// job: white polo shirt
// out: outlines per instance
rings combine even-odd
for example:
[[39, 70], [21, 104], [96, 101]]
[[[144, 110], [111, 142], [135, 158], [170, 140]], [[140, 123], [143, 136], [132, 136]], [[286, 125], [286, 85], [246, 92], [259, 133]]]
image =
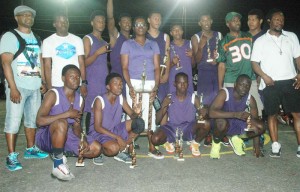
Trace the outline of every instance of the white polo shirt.
[[[254, 44], [251, 57], [251, 61], [260, 63], [261, 70], [269, 76], [274, 80], [286, 80], [294, 78], [297, 74], [295, 69], [294, 62], [294, 58], [300, 57], [300, 48], [299, 41], [297, 37], [294, 33], [286, 31], [282, 31], [282, 33], [279, 37], [272, 35], [268, 31], [256, 40]], [[259, 88], [261, 90], [265, 88], [266, 85], [262, 78]]]

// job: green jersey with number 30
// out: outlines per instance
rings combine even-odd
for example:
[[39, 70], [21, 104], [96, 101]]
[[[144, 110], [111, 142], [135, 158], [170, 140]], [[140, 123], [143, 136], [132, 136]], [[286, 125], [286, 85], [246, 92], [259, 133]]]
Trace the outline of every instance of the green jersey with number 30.
[[226, 70], [224, 79], [224, 83], [235, 83], [236, 80], [239, 75], [244, 74], [248, 75], [252, 80], [256, 79], [255, 75], [252, 69], [250, 57], [251, 57], [252, 43], [252, 36], [250, 33], [246, 32], [240, 32], [240, 35], [237, 37], [232, 36], [228, 33], [220, 42], [220, 44], [218, 48], [219, 56], [219, 57], [216, 62], [221, 62], [225, 63]]

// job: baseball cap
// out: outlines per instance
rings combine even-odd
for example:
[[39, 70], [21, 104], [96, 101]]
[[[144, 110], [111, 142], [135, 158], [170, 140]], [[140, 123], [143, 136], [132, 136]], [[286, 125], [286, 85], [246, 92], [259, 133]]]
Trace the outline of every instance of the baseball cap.
[[14, 10], [14, 16], [15, 16], [21, 13], [26, 12], [31, 12], [34, 18], [36, 15], [36, 11], [33, 9], [27, 6], [23, 5], [20, 6], [16, 7]]
[[240, 20], [242, 17], [242, 15], [236, 12], [231, 12], [227, 13], [227, 14], [225, 18], [226, 23], [227, 22], [232, 20], [233, 18], [237, 16], [237, 18], [238, 16]]

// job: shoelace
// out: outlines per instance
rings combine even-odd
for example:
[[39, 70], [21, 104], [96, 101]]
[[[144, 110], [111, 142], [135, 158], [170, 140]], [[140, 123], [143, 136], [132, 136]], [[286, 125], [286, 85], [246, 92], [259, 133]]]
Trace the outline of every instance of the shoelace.
[[15, 164], [19, 163], [18, 158], [17, 160], [17, 156], [20, 154], [16, 152], [12, 154], [11, 154], [9, 158], [9, 161], [13, 163], [11, 164]]

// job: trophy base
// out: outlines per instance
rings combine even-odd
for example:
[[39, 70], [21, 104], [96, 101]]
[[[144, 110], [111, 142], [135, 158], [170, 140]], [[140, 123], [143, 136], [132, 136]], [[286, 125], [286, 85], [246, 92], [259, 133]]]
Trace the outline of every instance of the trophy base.
[[175, 70], [179, 70], [183, 68], [180, 66], [181, 67], [176, 67]]
[[136, 165], [130, 165], [129, 168], [131, 169], [133, 169], [138, 166]]
[[150, 93], [153, 91], [151, 90], [139, 89], [135, 89], [133, 90], [137, 93]]
[[84, 167], [85, 165], [85, 163], [84, 162], [80, 163], [76, 162], [76, 167]]
[[205, 122], [205, 120], [198, 120], [197, 123], [204, 124]]
[[181, 162], [186, 160], [183, 158], [179, 158], [178, 157], [177, 161]]
[[207, 59], [207, 62], [213, 62], [215, 60], [211, 59]]

